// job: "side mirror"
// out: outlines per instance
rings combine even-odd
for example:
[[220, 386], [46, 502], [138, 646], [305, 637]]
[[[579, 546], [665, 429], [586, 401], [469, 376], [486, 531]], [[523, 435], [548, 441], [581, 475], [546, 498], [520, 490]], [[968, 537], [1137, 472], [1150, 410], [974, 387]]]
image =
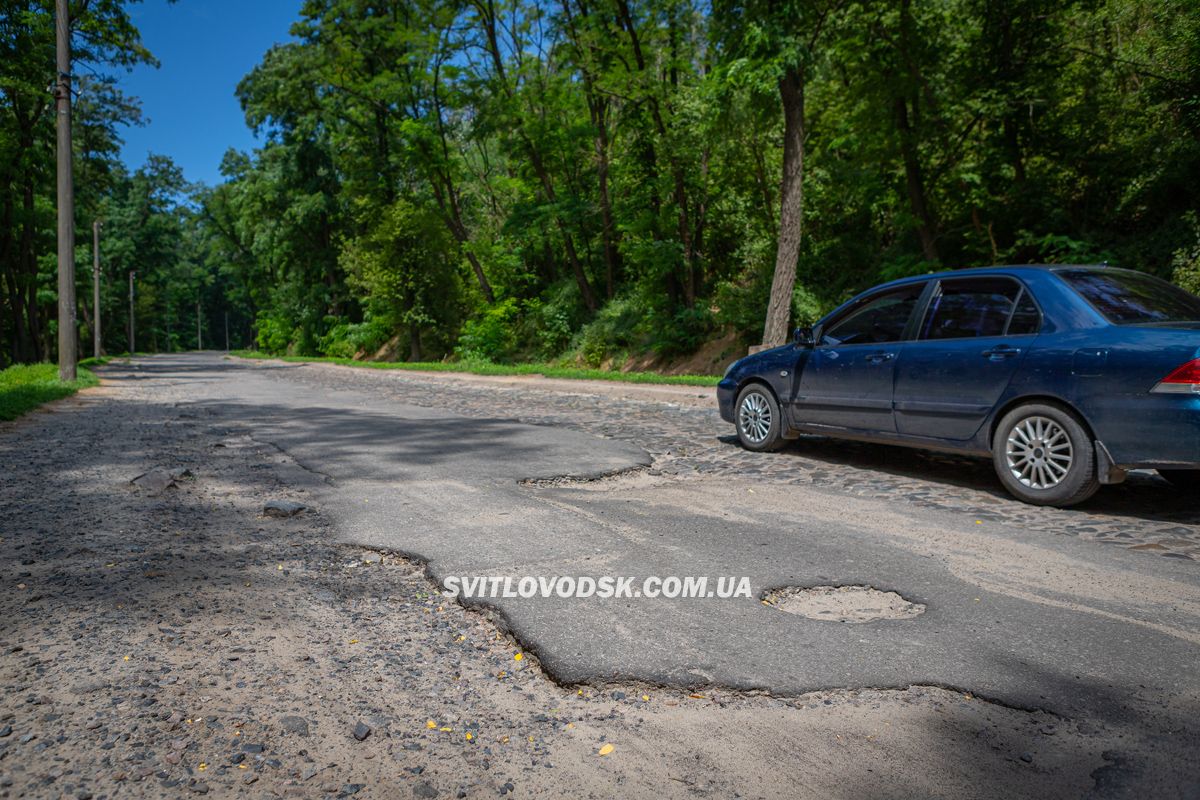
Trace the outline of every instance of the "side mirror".
[[813, 347], [815, 342], [813, 329], [809, 327], [801, 327], [795, 329], [793, 336], [793, 342], [798, 347], [806, 348]]

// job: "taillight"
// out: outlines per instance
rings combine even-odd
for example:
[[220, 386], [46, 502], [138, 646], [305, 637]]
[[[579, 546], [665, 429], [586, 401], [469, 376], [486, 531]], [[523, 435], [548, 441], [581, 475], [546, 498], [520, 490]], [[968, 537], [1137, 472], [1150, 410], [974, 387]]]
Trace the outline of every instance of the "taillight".
[[1176, 369], [1161, 381], [1152, 391], [1158, 393], [1200, 393], [1200, 359], [1194, 359]]

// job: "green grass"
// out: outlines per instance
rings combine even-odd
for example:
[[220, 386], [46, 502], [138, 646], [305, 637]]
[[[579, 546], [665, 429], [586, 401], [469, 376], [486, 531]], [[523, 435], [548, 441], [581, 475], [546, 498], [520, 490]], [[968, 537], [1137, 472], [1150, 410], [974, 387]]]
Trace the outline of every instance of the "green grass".
[[513, 375], [541, 375], [545, 377], [582, 380], [601, 380], [634, 383], [644, 383], [682, 385], [707, 387], [716, 385], [720, 380], [720, 376], [678, 375], [665, 375], [649, 372], [625, 372], [554, 365], [546, 363], [533, 363], [506, 365], [483, 362], [366, 362], [343, 358], [323, 357], [273, 356], [256, 351], [239, 350], [230, 352], [234, 356], [252, 359], [274, 359], [302, 363], [330, 363], [353, 367], [418, 371], [458, 372], [482, 375], [508, 376]]
[[13, 420], [45, 403], [72, 395], [80, 389], [97, 385], [100, 380], [86, 368], [79, 368], [76, 381], [70, 382], [59, 381], [57, 365], [44, 363], [32, 365], [15, 365], [0, 372], [0, 421]]

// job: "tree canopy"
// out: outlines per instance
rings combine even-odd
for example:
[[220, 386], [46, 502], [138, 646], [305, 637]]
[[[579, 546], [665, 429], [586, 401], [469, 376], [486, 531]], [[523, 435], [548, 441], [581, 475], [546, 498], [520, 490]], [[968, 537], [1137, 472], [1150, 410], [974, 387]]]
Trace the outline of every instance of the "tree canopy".
[[[305, 0], [289, 43], [270, 50], [237, 89], [247, 120], [265, 139], [255, 152], [229, 152], [218, 187], [192, 187], [162, 158], [132, 173], [115, 160], [118, 126], [136, 120], [137, 106], [107, 77], [82, 84], [77, 129], [80, 231], [105, 218], [106, 311], [121, 320], [122, 279], [138, 272], [138, 346], [164, 349], [224, 343], [194, 327], [214, 332], [228, 314], [233, 343], [276, 352], [393, 358], [574, 359], [594, 366], [679, 358], [718, 338], [740, 349], [761, 339], [769, 305], [776, 310], [775, 335], [884, 279], [939, 269], [1002, 263], [1109, 261], [1200, 286], [1200, 14], [1190, 0], [724, 0], [711, 4], [679, 0]], [[52, 349], [52, 121], [46, 112], [53, 57], [48, 2], [4, 0], [0, 68], [0, 248], [3, 351], [9, 360], [36, 360]], [[85, 60], [112, 67], [149, 59], [119, 2], [90, 3], [76, 30]], [[90, 298], [89, 242], [80, 237], [81, 304]], [[126, 346], [122, 325], [106, 327], [106, 348]]]

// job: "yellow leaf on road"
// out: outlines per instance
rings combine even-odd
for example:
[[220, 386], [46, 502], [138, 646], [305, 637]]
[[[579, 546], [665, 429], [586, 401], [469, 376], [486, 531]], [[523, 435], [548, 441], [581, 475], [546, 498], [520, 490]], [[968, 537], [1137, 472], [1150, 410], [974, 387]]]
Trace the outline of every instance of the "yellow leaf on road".
[[599, 749], [598, 754], [600, 756], [605, 756], [611, 753], [615, 749], [613, 744], [605, 744]]
[[427, 729], [435, 729], [438, 727], [436, 722], [433, 719], [427, 720], [426, 725]]

